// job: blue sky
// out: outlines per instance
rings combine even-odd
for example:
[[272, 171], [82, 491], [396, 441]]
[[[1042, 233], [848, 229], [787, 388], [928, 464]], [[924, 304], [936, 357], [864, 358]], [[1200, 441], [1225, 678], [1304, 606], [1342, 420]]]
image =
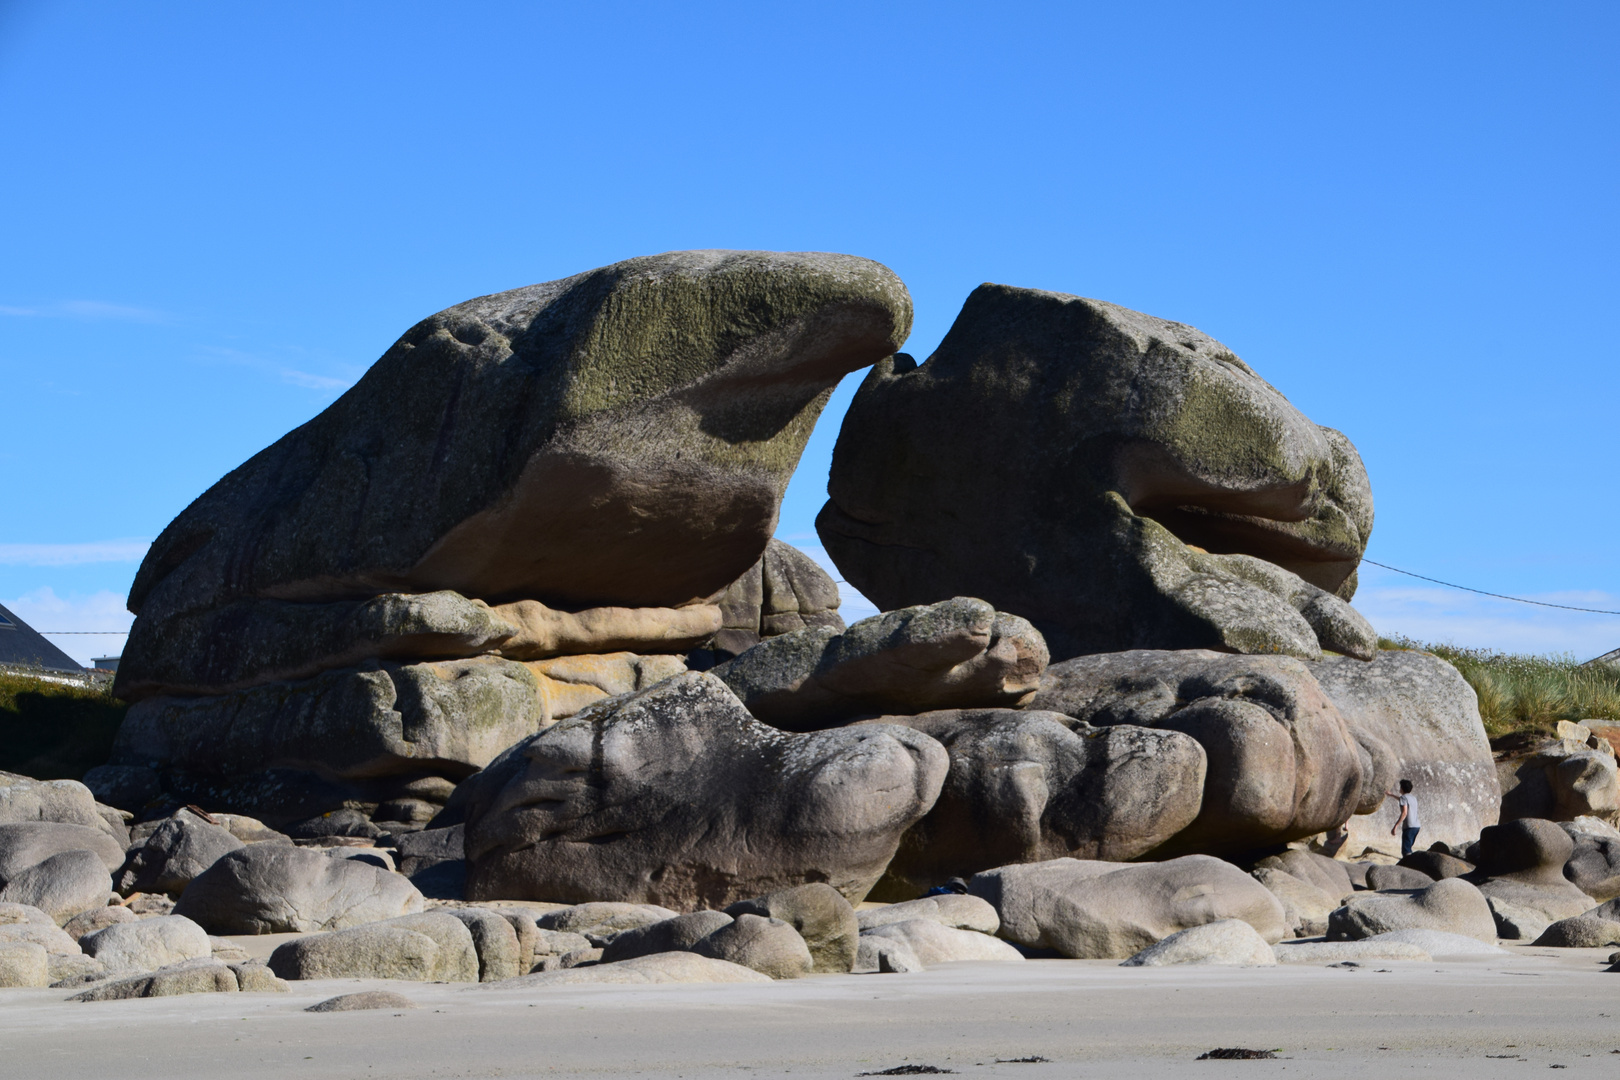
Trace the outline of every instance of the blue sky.
[[[1195, 325], [1231, 346], [1315, 421], [1344, 429], [1366, 458], [1378, 507], [1370, 559], [1494, 591], [1620, 611], [1615, 439], [1617, 258], [1616, 4], [802, 4], [0, 3], [0, 119], [8, 136], [0, 221], [0, 469], [9, 495], [0, 522], [0, 600], [43, 630], [114, 630], [144, 542], [229, 468], [325, 407], [414, 321], [456, 302], [650, 252], [704, 247], [847, 251], [884, 261], [909, 284], [918, 310], [910, 352], [928, 354], [973, 286], [987, 280], [1094, 296]], [[1498, 648], [1595, 654], [1620, 645], [1620, 619], [1487, 601], [1367, 567], [1358, 604], [1382, 631]], [[821, 421], [783, 508], [781, 536], [808, 547], [850, 379]], [[119, 638], [57, 638], [82, 660]]]

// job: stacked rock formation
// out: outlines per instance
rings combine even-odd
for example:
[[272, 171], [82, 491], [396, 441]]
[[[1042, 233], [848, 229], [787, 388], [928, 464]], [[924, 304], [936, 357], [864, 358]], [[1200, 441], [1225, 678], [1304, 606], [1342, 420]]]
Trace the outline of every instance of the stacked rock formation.
[[779, 501], [816, 418], [839, 378], [892, 352], [910, 329], [910, 297], [883, 266], [847, 256], [701, 252], [637, 259], [565, 280], [475, 299], [414, 326], [336, 404], [227, 476], [179, 516], [154, 543], [129, 597], [137, 618], [120, 669], [117, 693], [136, 702], [115, 749], [113, 781], [286, 823], [348, 803], [409, 824], [426, 821], [455, 784], [508, 746], [595, 698], [641, 689], [686, 668], [680, 656], [708, 644], [730, 655], [765, 635], [809, 625], [838, 627], [835, 587], [806, 560], [771, 542]]
[[[1348, 603], [1373, 517], [1368, 477], [1347, 438], [1311, 422], [1223, 345], [1189, 327], [1080, 297], [987, 285], [974, 292], [938, 353], [920, 366], [899, 353], [912, 315], [904, 285], [880, 264], [840, 255], [692, 251], [643, 259], [458, 305], [415, 326], [336, 404], [217, 483], [163, 532], [142, 566], [129, 602], [137, 615], [116, 690], [134, 702], [110, 764], [87, 778], [107, 798], [151, 818], [185, 805], [258, 818], [306, 844], [386, 836], [399, 867], [425, 890], [469, 900], [637, 904], [668, 913], [728, 909], [660, 932], [700, 958], [768, 955], [773, 974], [801, 968], [792, 904], [746, 904], [818, 884], [843, 899], [909, 900], [951, 878], [974, 879], [976, 893], [1095, 891], [1099, 911], [1128, 910], [1133, 891], [1214, 885], [1228, 859], [1248, 862], [1356, 818], [1363, 848], [1388, 850], [1386, 789], [1405, 776], [1425, 792], [1425, 837], [1462, 849], [1496, 821], [1501, 792], [1472, 692], [1451, 666], [1419, 653], [1378, 653], [1374, 631]], [[170, 893], [204, 925], [323, 927], [304, 910], [370, 867], [247, 842], [239, 849], [188, 820], [151, 835], [118, 880]], [[1018, 900], [1017, 942], [1115, 952], [1211, 922], [1244, 921], [1215, 935], [1238, 953], [1334, 911], [1340, 896], [1266, 866], [1270, 880], [1221, 884], [1225, 901], [1157, 908], [1138, 931], [1093, 939], [1031, 929], [1048, 900]], [[835, 582], [802, 553], [771, 538], [781, 497], [818, 414], [841, 376], [871, 365], [840, 434], [819, 531], [841, 573], [886, 610], [846, 628]], [[929, 924], [859, 946], [879, 970], [922, 963], [952, 939]], [[414, 894], [378, 887], [389, 940], [428, 955]], [[287, 970], [335, 970], [326, 954], [296, 950]], [[1153, 874], [1118, 869], [1122, 860], [1160, 860]], [[278, 906], [261, 885], [273, 877], [293, 899]], [[557, 957], [602, 947], [559, 938]]]

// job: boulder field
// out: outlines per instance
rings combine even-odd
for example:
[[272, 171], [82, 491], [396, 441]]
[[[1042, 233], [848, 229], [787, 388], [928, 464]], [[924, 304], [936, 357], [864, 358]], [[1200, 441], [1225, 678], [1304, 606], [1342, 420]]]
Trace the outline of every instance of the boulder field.
[[[974, 291], [937, 353], [920, 365], [900, 352], [913, 316], [905, 286], [882, 264], [839, 254], [702, 251], [652, 256], [459, 304], [409, 329], [339, 401], [217, 482], [153, 543], [129, 596], [135, 622], [114, 690], [132, 703], [108, 762], [77, 782], [0, 777], [0, 974], [75, 988], [83, 999], [274, 988], [284, 979], [368, 977], [531, 985], [773, 979], [1054, 955], [1164, 964], [1286, 962], [1284, 941], [1328, 935], [1322, 955], [1410, 955], [1457, 940], [1605, 938], [1620, 884], [1614, 757], [1575, 729], [1499, 775], [1471, 689], [1448, 663], [1420, 652], [1386, 651], [1350, 602], [1373, 519], [1370, 481], [1350, 440], [1310, 421], [1225, 346], [1193, 328], [1094, 300], [992, 284]], [[837, 573], [883, 609], [846, 626], [833, 572], [774, 536], [782, 494], [834, 385], [870, 368], [842, 424], [818, 530]], [[1417, 785], [1427, 847], [1396, 865], [1389, 792], [1404, 777]], [[299, 934], [255, 966], [226, 935]], [[1319, 853], [1322, 834], [1350, 823], [1337, 859]]]

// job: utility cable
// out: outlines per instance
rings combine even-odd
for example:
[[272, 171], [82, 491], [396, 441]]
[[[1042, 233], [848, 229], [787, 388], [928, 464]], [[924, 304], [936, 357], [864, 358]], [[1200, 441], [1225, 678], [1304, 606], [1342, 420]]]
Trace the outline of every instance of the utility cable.
[[1573, 611], [1613, 615], [1620, 615], [1620, 611], [1579, 607], [1552, 603], [1504, 595], [1447, 582], [1390, 566], [1363, 557], [1360, 561], [1398, 573], [1452, 588], [1487, 596], [1521, 603]]

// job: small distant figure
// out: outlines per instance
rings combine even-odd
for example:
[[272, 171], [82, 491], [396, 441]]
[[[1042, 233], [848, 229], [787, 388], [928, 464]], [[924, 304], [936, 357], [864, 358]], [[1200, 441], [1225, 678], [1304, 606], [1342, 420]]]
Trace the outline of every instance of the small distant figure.
[[1402, 857], [1410, 856], [1421, 827], [1421, 823], [1417, 801], [1413, 794], [1414, 784], [1408, 779], [1401, 779], [1399, 783], [1399, 792], [1385, 792], [1388, 797], [1397, 799], [1400, 810], [1397, 820], [1391, 831], [1392, 836], [1399, 834], [1402, 838]]
[[968, 893], [968, 886], [965, 880], [959, 877], [954, 877], [949, 879], [943, 884], [932, 887], [925, 893], [924, 897], [953, 894], [964, 895]]

